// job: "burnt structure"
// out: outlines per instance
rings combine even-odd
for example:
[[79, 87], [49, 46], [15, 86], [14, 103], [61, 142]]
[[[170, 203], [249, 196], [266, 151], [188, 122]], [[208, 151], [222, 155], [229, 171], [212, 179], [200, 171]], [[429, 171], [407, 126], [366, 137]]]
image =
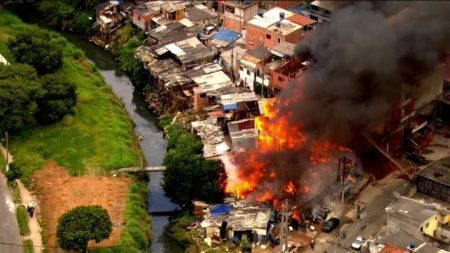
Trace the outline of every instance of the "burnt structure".
[[437, 161], [425, 168], [418, 172], [415, 179], [418, 192], [449, 203], [450, 203], [450, 155]]

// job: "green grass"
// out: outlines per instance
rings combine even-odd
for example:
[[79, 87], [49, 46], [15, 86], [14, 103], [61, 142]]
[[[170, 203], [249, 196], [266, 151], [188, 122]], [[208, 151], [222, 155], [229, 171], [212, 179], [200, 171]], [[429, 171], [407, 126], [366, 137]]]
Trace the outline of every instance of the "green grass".
[[[57, 33], [51, 32], [53, 39], [58, 41], [64, 48], [64, 66], [55, 74], [62, 75], [76, 85], [78, 99], [74, 115], [67, 116], [62, 122], [44, 127], [37, 127], [23, 131], [19, 134], [11, 135], [10, 140], [11, 150], [15, 157], [15, 161], [23, 170], [23, 180], [25, 184], [29, 184], [29, 179], [33, 172], [43, 167], [45, 163], [51, 160], [63, 167], [72, 175], [93, 174], [108, 174], [109, 171], [123, 167], [138, 166], [140, 153], [137, 139], [133, 133], [133, 126], [120, 100], [115, 97], [111, 89], [105, 82], [103, 78], [87, 60], [81, 52]], [[40, 29], [36, 26], [25, 24], [19, 19], [8, 12], [0, 10], [0, 51], [10, 62], [14, 62], [6, 46], [7, 41], [20, 32], [32, 29]]]
[[34, 253], [33, 243], [32, 240], [28, 239], [23, 241], [24, 247], [24, 252], [27, 253]]
[[18, 205], [16, 211], [16, 216], [19, 226], [20, 233], [22, 236], [29, 235], [30, 231], [28, 224], [28, 214], [25, 206], [23, 205]]
[[18, 186], [15, 180], [11, 182], [8, 182], [8, 186], [9, 186], [12, 192], [13, 201], [15, 204], [19, 204], [22, 203], [20, 194]]

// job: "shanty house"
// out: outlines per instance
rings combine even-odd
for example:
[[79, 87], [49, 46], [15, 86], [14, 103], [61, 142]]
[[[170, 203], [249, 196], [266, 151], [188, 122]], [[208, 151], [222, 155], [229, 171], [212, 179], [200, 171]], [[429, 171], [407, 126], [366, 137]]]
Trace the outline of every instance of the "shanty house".
[[318, 21], [318, 23], [322, 23], [330, 21], [332, 12], [335, 10], [339, 3], [335, 1], [323, 0], [317, 0], [310, 3], [309, 8], [310, 14], [310, 18], [311, 18]]
[[272, 48], [282, 43], [287, 42], [295, 43], [299, 42], [302, 35], [302, 26], [290, 20], [290, 17], [294, 16], [294, 13], [278, 7], [275, 7], [262, 14], [257, 15], [248, 22], [246, 40], [246, 49], [252, 50], [262, 46], [268, 48]]
[[242, 30], [246, 27], [247, 22], [251, 19], [257, 14], [258, 10], [258, 1], [248, 0], [235, 1], [231, 0], [226, 1], [222, 0], [218, 1], [218, 5], [219, 13], [221, 13], [223, 17], [223, 27], [227, 29], [233, 30], [242, 34]]
[[271, 55], [270, 51], [266, 48], [260, 47], [254, 50], [253, 50], [248, 53], [241, 59], [239, 69], [239, 75], [240, 81], [243, 86], [247, 87], [253, 91], [257, 91], [254, 89], [258, 87], [257, 92], [260, 92], [262, 86], [269, 87], [270, 81], [270, 76], [266, 74], [264, 69], [265, 63], [270, 59]]
[[227, 126], [231, 142], [231, 151], [242, 151], [249, 150], [253, 148], [257, 148], [258, 142], [258, 133], [255, 127], [254, 118], [248, 118], [250, 119], [245, 119], [234, 121], [228, 122]]
[[434, 215], [427, 220], [421, 227], [421, 231], [427, 236], [442, 242], [450, 246], [450, 210], [441, 209]]
[[193, 77], [193, 80], [197, 86], [194, 90], [194, 109], [199, 110], [208, 105], [215, 104], [215, 101], [211, 101], [211, 98], [216, 98], [209, 95], [210, 94], [215, 92], [215, 91], [228, 86], [232, 86], [231, 80], [229, 78], [223, 71], [218, 71], [210, 73], [201, 76]]
[[185, 17], [185, 13], [186, 7], [184, 4], [176, 2], [172, 2], [168, 1], [161, 7], [162, 11], [162, 16], [171, 21], [180, 20], [184, 18]]
[[161, 6], [165, 3], [162, 1], [149, 1], [137, 5], [133, 10], [132, 21], [134, 25], [143, 30], [146, 31], [153, 18], [159, 15], [161, 11]]
[[437, 161], [426, 167], [420, 171], [416, 173], [416, 177], [415, 179], [418, 192], [449, 203], [450, 203], [450, 155]]
[[125, 11], [122, 7], [120, 1], [108, 1], [101, 4], [96, 7], [96, 21], [99, 26], [99, 30], [102, 36], [102, 39], [106, 41], [109, 40], [111, 34], [125, 23], [127, 15]]
[[228, 50], [221, 52], [220, 57], [224, 70], [231, 78], [234, 83], [234, 80], [239, 80], [239, 63], [243, 56], [247, 53], [247, 49], [237, 46]]

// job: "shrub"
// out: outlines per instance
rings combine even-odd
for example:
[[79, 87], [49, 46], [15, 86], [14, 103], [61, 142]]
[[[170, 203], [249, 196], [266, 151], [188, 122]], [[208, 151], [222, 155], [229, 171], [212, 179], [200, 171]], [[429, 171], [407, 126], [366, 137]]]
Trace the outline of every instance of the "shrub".
[[32, 240], [28, 239], [23, 241], [24, 247], [24, 252], [27, 253], [34, 253], [33, 243]]
[[7, 180], [10, 182], [14, 181], [16, 179], [20, 178], [22, 175], [22, 171], [20, 167], [14, 163], [12, 163], [9, 165], [9, 169], [6, 174]]
[[27, 235], [31, 232], [30, 231], [28, 224], [28, 214], [25, 206], [23, 205], [19, 205], [16, 210], [16, 216], [19, 226], [20, 234], [23, 236]]
[[64, 249], [69, 250], [79, 250], [86, 251], [89, 240], [93, 240], [97, 243], [109, 237], [112, 231], [112, 223], [109, 215], [105, 209], [97, 205], [93, 206], [82, 206], [74, 208], [60, 217], [57, 228], [57, 237], [59, 245]]

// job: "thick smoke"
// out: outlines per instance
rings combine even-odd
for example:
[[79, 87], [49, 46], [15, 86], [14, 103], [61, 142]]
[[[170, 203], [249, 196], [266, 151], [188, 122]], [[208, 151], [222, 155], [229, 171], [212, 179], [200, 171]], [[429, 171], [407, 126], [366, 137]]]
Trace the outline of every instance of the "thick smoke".
[[[296, 51], [299, 58], [303, 60], [306, 55], [312, 57], [313, 65], [304, 75], [302, 82], [295, 82], [282, 92], [280, 101], [290, 101], [280, 103], [281, 113], [291, 112], [289, 119], [290, 124], [299, 126], [314, 139], [321, 138], [347, 145], [362, 132], [367, 132], [385, 122], [393, 106], [405, 95], [415, 97], [417, 89], [424, 93], [424, 87], [419, 87], [422, 79], [436, 69], [446, 52], [450, 41], [450, 2], [410, 2], [359, 2], [336, 11], [331, 22], [319, 28], [309, 37], [298, 45]], [[301, 93], [301, 99], [293, 99], [292, 94]]]
[[[292, 83], [280, 94], [278, 106], [279, 115], [287, 119], [288, 125], [301, 130], [310, 142], [301, 148], [269, 152], [258, 150], [248, 151], [254, 153], [259, 162], [266, 165], [266, 174], [273, 168], [277, 173], [276, 179], [265, 175], [260, 181], [259, 191], [278, 188], [278, 194], [283, 194], [278, 185], [284, 185], [291, 180], [297, 182], [308, 181], [310, 186], [324, 179], [323, 177], [315, 178], [311, 176], [311, 169], [315, 170], [308, 160], [313, 142], [326, 140], [340, 145], [349, 146], [364, 133], [372, 131], [388, 120], [392, 109], [406, 96], [417, 96], [417, 91], [426, 92], [427, 87], [422, 87], [421, 80], [436, 69], [447, 52], [450, 41], [450, 2], [408, 2], [359, 2], [345, 6], [334, 12], [330, 23], [324, 24], [307, 36], [296, 48], [296, 54], [300, 61], [309, 60], [313, 63], [299, 81]], [[235, 161], [245, 177], [251, 176], [256, 171], [248, 161], [249, 153], [235, 156]], [[275, 123], [281, 119], [273, 118]]]

